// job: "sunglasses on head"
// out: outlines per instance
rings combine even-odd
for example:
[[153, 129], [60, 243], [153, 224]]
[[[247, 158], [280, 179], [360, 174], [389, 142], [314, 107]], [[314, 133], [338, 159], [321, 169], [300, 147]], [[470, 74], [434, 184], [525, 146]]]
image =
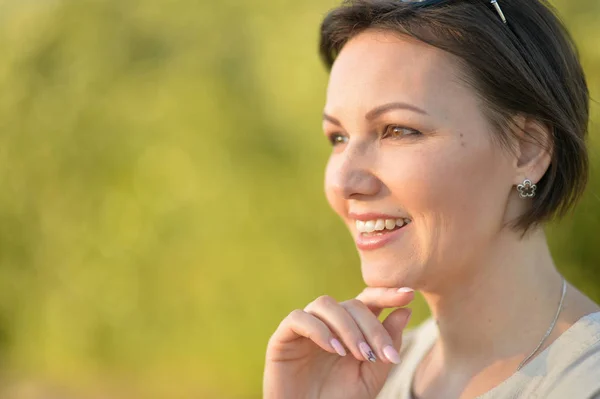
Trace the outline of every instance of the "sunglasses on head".
[[[439, 4], [449, 0], [401, 0], [402, 2], [407, 3], [412, 3], [420, 7], [424, 7]], [[497, 0], [491, 0], [490, 3], [495, 9], [504, 24], [508, 23]]]

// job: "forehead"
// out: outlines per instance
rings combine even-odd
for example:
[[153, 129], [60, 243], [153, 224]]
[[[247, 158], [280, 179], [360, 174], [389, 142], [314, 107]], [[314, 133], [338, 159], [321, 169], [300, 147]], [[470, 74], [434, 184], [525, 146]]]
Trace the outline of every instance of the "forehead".
[[461, 69], [457, 60], [454, 56], [441, 50], [406, 36], [401, 36], [391, 32], [368, 30], [354, 37], [343, 47], [332, 68], [327, 93], [327, 108], [342, 108], [355, 106], [359, 104], [371, 105], [400, 100], [411, 101], [414, 105], [432, 107], [444, 106], [448, 99], [456, 101], [472, 94], [461, 81]]

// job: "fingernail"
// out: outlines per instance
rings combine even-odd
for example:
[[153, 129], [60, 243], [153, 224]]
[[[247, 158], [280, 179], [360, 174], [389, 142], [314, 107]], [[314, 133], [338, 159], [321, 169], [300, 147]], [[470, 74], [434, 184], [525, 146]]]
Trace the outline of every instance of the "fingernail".
[[364, 342], [360, 342], [358, 346], [365, 359], [371, 362], [375, 362], [376, 358], [372, 350], [368, 344]]
[[346, 356], [346, 352], [344, 348], [340, 342], [336, 339], [334, 338], [330, 340], [331, 345], [336, 352], [341, 356]]
[[398, 353], [392, 346], [388, 345], [383, 350], [383, 352], [387, 359], [391, 362], [395, 364], [399, 364], [401, 361]]
[[415, 291], [411, 288], [407, 287], [402, 287], [397, 290], [398, 292], [407, 293], [413, 292]]

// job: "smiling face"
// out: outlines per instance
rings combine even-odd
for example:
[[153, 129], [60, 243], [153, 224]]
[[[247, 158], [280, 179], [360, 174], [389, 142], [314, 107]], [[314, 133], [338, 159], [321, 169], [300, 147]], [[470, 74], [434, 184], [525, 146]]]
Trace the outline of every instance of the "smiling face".
[[459, 64], [451, 55], [426, 44], [385, 32], [368, 30], [351, 39], [341, 51], [332, 68], [325, 107], [324, 131], [334, 145], [326, 170], [325, 189], [329, 203], [347, 225], [357, 244], [364, 281], [370, 286], [425, 288], [448, 283], [456, 277], [470, 272], [467, 265], [475, 265], [487, 252], [504, 225], [515, 174], [514, 158], [493, 140], [492, 128], [482, 111], [482, 105], [475, 92], [461, 81]]

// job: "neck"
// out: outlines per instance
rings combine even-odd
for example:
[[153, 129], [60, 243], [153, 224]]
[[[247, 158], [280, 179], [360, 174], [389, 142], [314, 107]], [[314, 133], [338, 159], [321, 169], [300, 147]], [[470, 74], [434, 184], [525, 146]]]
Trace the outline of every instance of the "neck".
[[556, 313], [562, 290], [562, 277], [555, 268], [543, 230], [537, 229], [523, 238], [511, 232], [505, 232], [486, 256], [485, 260], [466, 268], [469, 272], [468, 278], [463, 275], [457, 276], [454, 281], [448, 282], [428, 291], [421, 291], [430, 308], [433, 318], [437, 321], [439, 332], [438, 346], [444, 363], [458, 365], [462, 363], [485, 362], [495, 358], [528, 355], [537, 345], [548, 329]]

